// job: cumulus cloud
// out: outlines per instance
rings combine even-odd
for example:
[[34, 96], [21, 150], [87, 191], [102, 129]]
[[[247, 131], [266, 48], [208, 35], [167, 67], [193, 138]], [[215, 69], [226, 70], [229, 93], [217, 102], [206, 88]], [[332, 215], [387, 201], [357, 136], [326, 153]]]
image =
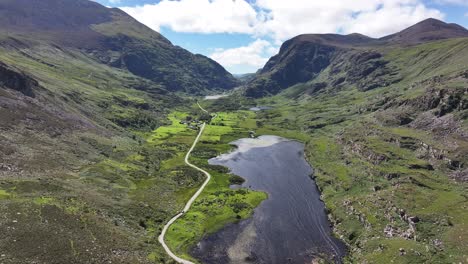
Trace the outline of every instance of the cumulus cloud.
[[[422, 0], [326, 0], [322, 1], [310, 0], [163, 0], [157, 3], [133, 7], [122, 7], [120, 8], [153, 29], [159, 32], [163, 26], [177, 32], [202, 33], [234, 33], [247, 34], [258, 40], [246, 46], [213, 52], [210, 56], [225, 66], [244, 63], [248, 65], [257, 67], [263, 65], [267, 59], [267, 50], [277, 50], [278, 45], [288, 39], [300, 34], [309, 33], [359, 33], [374, 37], [380, 37], [394, 33], [427, 18], [443, 19], [445, 15], [438, 10], [427, 7]], [[466, 3], [468, 0], [433, 0], [455, 3]], [[264, 40], [270, 40], [271, 44]]]
[[[442, 19], [443, 15], [440, 11], [426, 7], [421, 0], [329, 0], [325, 1], [293, 0], [284, 1], [272, 0], [258, 0], [252, 4], [245, 0], [164, 0], [159, 3], [133, 7], [122, 7], [123, 10], [153, 29], [159, 31], [161, 27], [167, 27], [176, 32], [207, 33], [241, 33], [248, 34], [258, 37], [272, 37], [279, 43], [298, 34], [309, 33], [349, 33], [356, 32], [376, 37], [393, 33], [426, 18], [432, 17]], [[467, 2], [467, 0], [440, 0], [455, 2]]]
[[246, 46], [236, 48], [228, 49], [218, 49], [209, 56], [224, 66], [231, 68], [231, 67], [240, 65], [249, 66], [252, 68], [257, 69], [263, 67], [267, 60], [269, 56], [274, 55], [278, 50], [267, 41], [262, 39], [258, 39]]
[[[433, 17], [431, 18], [443, 19], [443, 15], [440, 11], [433, 9], [429, 9], [421, 3], [417, 3], [417, 1], [406, 1], [409, 2], [415, 2], [405, 5], [396, 4], [389, 2], [379, 9], [359, 13], [353, 20], [353, 22], [343, 27], [346, 33], [351, 33], [355, 32], [364, 34], [375, 37], [380, 37], [386, 35], [388, 35], [412, 25], [426, 18]], [[389, 21], [393, 21], [390, 24]]]
[[264, 13], [264, 21], [256, 26], [260, 35], [271, 34], [276, 40], [283, 41], [296, 35], [306, 33], [359, 33], [375, 37], [379, 37], [396, 32], [424, 19], [431, 17], [442, 19], [443, 15], [440, 11], [428, 8], [418, 0], [335, 0], [319, 1], [297, 0], [282, 1], [270, 0], [258, 0], [257, 4]]
[[256, 12], [250, 4], [243, 0], [183, 0], [177, 1], [167, 0], [163, 0], [159, 3], [133, 7], [121, 7], [121, 9], [156, 31], [160, 31], [161, 27], [165, 26], [176, 32], [207, 33], [253, 33], [253, 25], [256, 21]]

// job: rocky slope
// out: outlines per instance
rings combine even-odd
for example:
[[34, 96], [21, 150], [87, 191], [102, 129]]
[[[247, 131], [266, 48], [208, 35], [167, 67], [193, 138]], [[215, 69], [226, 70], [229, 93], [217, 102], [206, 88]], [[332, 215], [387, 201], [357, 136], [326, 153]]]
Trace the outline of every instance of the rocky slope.
[[30, 77], [0, 62], [0, 75], [1, 77], [0, 82], [0, 86], [8, 89], [12, 89], [21, 92], [24, 96], [34, 97], [34, 90], [39, 88], [38, 82]]
[[44, 1], [22, 0], [0, 0], [0, 22], [3, 26], [0, 30], [0, 42], [4, 46], [20, 48], [32, 48], [44, 45], [56, 46], [66, 50], [72, 48], [87, 54], [96, 60], [114, 67], [127, 70], [136, 75], [154, 81], [172, 91], [182, 91], [199, 94], [206, 90], [218, 89], [223, 90], [235, 87], [238, 83], [236, 79], [215, 61], [201, 55], [195, 55], [179, 47], [173, 45], [163, 36], [141, 24], [119, 9], [110, 9], [88, 0], [48, 0]]

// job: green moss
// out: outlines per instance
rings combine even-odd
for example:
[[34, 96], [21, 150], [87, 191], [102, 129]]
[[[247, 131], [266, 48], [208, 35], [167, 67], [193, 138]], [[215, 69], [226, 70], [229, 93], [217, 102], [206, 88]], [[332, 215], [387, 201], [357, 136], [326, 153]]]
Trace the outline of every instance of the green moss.
[[167, 126], [163, 126], [156, 129], [148, 139], [148, 142], [150, 142], [154, 143], [155, 141], [165, 139], [171, 136], [173, 136], [189, 130], [185, 124], [180, 124], [181, 121], [185, 120], [188, 114], [179, 112], [172, 112], [168, 117], [171, 122], [171, 125]]
[[11, 194], [5, 190], [0, 189], [0, 200], [5, 199], [7, 199], [11, 197]]
[[34, 199], [34, 203], [36, 203], [38, 205], [52, 205], [56, 203], [57, 201], [52, 197], [38, 197]]

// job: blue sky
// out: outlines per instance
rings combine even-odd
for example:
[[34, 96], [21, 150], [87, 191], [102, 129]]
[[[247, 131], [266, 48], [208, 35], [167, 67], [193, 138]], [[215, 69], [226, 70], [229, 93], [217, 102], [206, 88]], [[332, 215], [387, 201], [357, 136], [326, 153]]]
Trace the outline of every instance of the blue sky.
[[468, 0], [306, 0], [141, 0], [95, 0], [103, 5], [121, 8], [138, 20], [162, 34], [173, 43], [194, 52], [208, 56], [216, 60], [232, 73], [244, 73], [253, 72], [262, 67], [269, 57], [276, 54], [282, 42], [299, 34], [308, 33], [339, 33], [344, 34], [356, 32], [375, 37], [379, 37], [396, 32], [429, 17], [437, 18], [447, 22], [456, 23], [468, 28]]

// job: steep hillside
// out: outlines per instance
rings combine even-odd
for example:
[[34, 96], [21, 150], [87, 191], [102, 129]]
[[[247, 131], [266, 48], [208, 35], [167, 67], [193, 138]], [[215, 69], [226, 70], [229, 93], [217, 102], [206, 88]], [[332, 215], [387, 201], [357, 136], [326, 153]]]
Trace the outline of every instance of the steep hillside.
[[[173, 214], [182, 203], [176, 202], [184, 191], [195, 187], [197, 181], [185, 180], [191, 172], [179, 173], [178, 179], [161, 177], [181, 168], [161, 169], [161, 163], [187, 148], [181, 143], [176, 150], [172, 146], [156, 147], [155, 143], [147, 141], [153, 130], [168, 123], [167, 116], [169, 109], [188, 103], [154, 83], [126, 72], [100, 64], [78, 52], [64, 51], [59, 48], [42, 48], [33, 50], [15, 50], [0, 48], [0, 203], [1, 263], [87, 263], [91, 260], [97, 263], [111, 261], [115, 263], [146, 263], [151, 252], [158, 252], [158, 243], [148, 233], [149, 223], [144, 224], [149, 214], [154, 222], [151, 227], [157, 229], [162, 222]], [[146, 207], [150, 199], [159, 203]]]
[[[346, 261], [353, 263], [463, 263], [467, 258], [468, 222], [466, 189], [468, 185], [468, 38], [460, 38], [458, 32], [466, 32], [458, 26], [449, 25], [433, 28], [434, 20], [430, 20], [409, 29], [401, 33], [399, 38], [389, 37], [392, 43], [366, 39], [361, 42], [351, 44], [350, 36], [321, 35], [317, 36], [300, 36], [284, 44], [279, 54], [271, 59], [257, 78], [246, 91], [249, 96], [262, 96], [278, 93], [255, 101], [257, 105], [266, 105], [272, 108], [257, 114], [257, 132], [286, 129], [305, 135], [307, 156], [315, 171], [314, 177], [321, 192], [336, 234], [349, 245], [350, 251]], [[233, 102], [243, 102], [245, 107], [251, 107], [252, 99], [226, 98], [216, 107], [232, 107]], [[429, 28], [428, 32], [418, 35], [424, 28]], [[398, 42], [405, 38], [404, 45]], [[334, 40], [345, 38], [338, 43]]]
[[[74, 0], [0, 0], [0, 136], [0, 257], [0, 263], [162, 263], [169, 261], [156, 239], [161, 225], [181, 208], [185, 200], [202, 181], [202, 175], [184, 165], [180, 157], [188, 148], [197, 132], [184, 126], [166, 128], [189, 115], [195, 119], [201, 114], [191, 108], [192, 102], [172, 92], [179, 91], [200, 94], [206, 91], [233, 87], [237, 81], [219, 65], [209, 59], [174, 46], [162, 36], [138, 23], [120, 10], [106, 8], [92, 1]], [[171, 141], [173, 131], [178, 132], [177, 142]]]
[[[271, 58], [253, 80], [246, 85], [246, 95], [250, 97], [260, 97], [277, 93], [293, 85], [310, 81], [314, 79], [325, 70], [329, 69], [332, 75], [336, 73], [347, 73], [335, 79], [330, 83], [334, 86], [345, 84], [350, 85], [355, 85], [360, 89], [366, 90], [388, 85], [399, 80], [398, 69], [389, 67], [388, 61], [383, 58], [385, 54], [391, 50], [398, 49], [403, 46], [407, 46], [444, 39], [468, 37], [468, 30], [458, 25], [449, 24], [433, 19], [428, 19], [398, 33], [379, 39], [374, 39], [358, 34], [343, 35], [327, 34], [319, 34], [301, 35], [285, 42], [277, 55]], [[321, 84], [316, 88], [320, 89]]]
[[238, 84], [237, 80], [215, 61], [201, 55], [195, 55], [179, 47], [172, 45], [167, 39], [138, 22], [119, 9], [110, 9], [88, 0], [48, 0], [44, 1], [22, 0], [0, 0], [0, 22], [3, 26], [0, 30], [0, 42], [4, 46], [9, 46], [23, 48], [32, 48], [43, 45], [49, 45], [67, 49], [77, 49], [98, 61], [120, 69], [125, 69], [138, 76], [146, 78], [162, 85], [170, 91], [183, 91], [196, 94], [215, 89], [222, 90], [233, 88]]

